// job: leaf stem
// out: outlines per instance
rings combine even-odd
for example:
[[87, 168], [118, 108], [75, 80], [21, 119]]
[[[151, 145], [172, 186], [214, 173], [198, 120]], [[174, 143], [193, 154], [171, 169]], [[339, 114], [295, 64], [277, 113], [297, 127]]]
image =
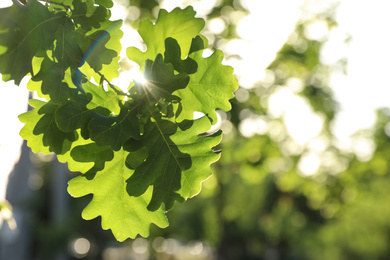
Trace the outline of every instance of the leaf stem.
[[101, 76], [101, 77], [108, 85], [111, 89], [115, 91], [118, 95], [122, 95], [125, 96], [130, 97], [130, 94], [128, 93], [126, 93], [120, 90], [108, 80], [106, 79], [104, 75], [99, 72], [96, 73], [100, 76]]

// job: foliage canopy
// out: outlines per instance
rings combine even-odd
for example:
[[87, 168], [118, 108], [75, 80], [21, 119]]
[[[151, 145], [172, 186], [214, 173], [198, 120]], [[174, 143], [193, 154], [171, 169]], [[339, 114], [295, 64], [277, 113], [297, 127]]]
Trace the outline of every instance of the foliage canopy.
[[[162, 228], [168, 225], [165, 212], [173, 207], [175, 201], [182, 202], [200, 192], [202, 182], [211, 175], [210, 164], [219, 159], [219, 152], [214, 149], [221, 140], [221, 131], [206, 133], [217, 120], [215, 109], [228, 111], [231, 107], [229, 102], [238, 86], [231, 67], [222, 65], [223, 53], [217, 50], [209, 57], [202, 57], [208, 41], [200, 33], [205, 24], [204, 19], [196, 18], [193, 8], [176, 9], [169, 13], [162, 9], [155, 24], [147, 20], [140, 22], [139, 33], [147, 47], [146, 53], [132, 47], [127, 49], [127, 57], [139, 65], [146, 82], [129, 82], [127, 89], [123, 90], [109, 82], [118, 76], [122, 31], [122, 21], [112, 21], [110, 9], [113, 5], [112, 0], [54, 0], [43, 4], [35, 0], [31, 0], [24, 4], [14, 1], [11, 7], [0, 9], [0, 71], [5, 81], [12, 80], [18, 85], [26, 75], [31, 75], [28, 88], [44, 100], [31, 100], [30, 105], [34, 108], [18, 117], [25, 125], [20, 133], [34, 152], [55, 153], [61, 162], [67, 162], [70, 170], [83, 173], [69, 182], [68, 192], [75, 197], [93, 194], [92, 200], [82, 213], [83, 218], [90, 219], [101, 216], [103, 229], [111, 229], [117, 240], [121, 241], [137, 235], [148, 236], [151, 222]], [[204, 116], [194, 120], [194, 112], [202, 112]]]

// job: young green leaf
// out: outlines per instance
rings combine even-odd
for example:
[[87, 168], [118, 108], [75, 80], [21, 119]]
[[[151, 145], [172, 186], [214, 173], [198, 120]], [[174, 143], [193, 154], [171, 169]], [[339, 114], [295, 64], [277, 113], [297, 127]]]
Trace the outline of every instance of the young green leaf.
[[[69, 149], [63, 153], [56, 156], [60, 162], [67, 163], [69, 170], [76, 172], [86, 173], [96, 167], [100, 169], [100, 165], [104, 164], [106, 160], [100, 162], [96, 160], [103, 158], [96, 156], [91, 155], [88, 153], [93, 153], [98, 152], [104, 149], [107, 153], [105, 159], [109, 160], [110, 153], [114, 153], [106, 148], [108, 147], [100, 147], [93, 151], [90, 149], [84, 149], [84, 157], [79, 156], [78, 152], [80, 151], [80, 147], [88, 147], [97, 146], [94, 142], [89, 139], [85, 139], [81, 137], [80, 130], [76, 131], [79, 137], [76, 141], [72, 142]], [[75, 153], [72, 149], [76, 149]], [[87, 157], [90, 160], [86, 160]], [[91, 158], [97, 158], [95, 160]]]
[[[102, 86], [95, 85], [90, 82], [83, 83], [83, 88], [86, 93], [90, 93], [92, 96], [92, 100], [87, 104], [87, 108], [90, 110], [96, 109], [99, 113], [103, 110], [108, 111], [108, 115], [111, 112], [117, 115], [119, 114], [121, 109], [120, 102], [124, 97], [119, 95], [113, 90], [109, 88], [106, 92]], [[102, 113], [103, 115], [106, 113]]]
[[100, 22], [98, 27], [87, 30], [83, 28], [78, 28], [76, 31], [77, 35], [74, 39], [75, 41], [80, 47], [84, 54], [84, 56], [81, 62], [80, 67], [85, 61], [97, 72], [99, 72], [104, 75], [107, 79], [111, 80], [119, 75], [118, 71], [119, 67], [118, 63], [119, 59], [118, 55], [121, 51], [122, 47], [120, 41], [123, 35], [123, 33], [120, 28], [123, 25], [121, 20], [112, 21], [106, 20]]
[[[73, 8], [73, 4], [72, 6], [73, 0], [51, 0], [51, 1], [47, 3], [48, 7], [48, 10], [52, 12], [62, 12], [66, 11], [70, 8]], [[91, 1], [93, 2], [95, 0], [83, 0], [86, 1]]]
[[201, 31], [205, 24], [204, 20], [200, 18], [195, 18], [195, 12], [191, 6], [184, 9], [176, 8], [171, 12], [169, 13], [165, 10], [160, 10], [157, 20], [155, 24], [149, 21], [145, 20], [141, 22], [138, 31], [147, 47], [146, 53], [134, 47], [127, 48], [127, 55], [129, 59], [134, 61], [140, 65], [142, 72], [146, 60], [153, 60], [157, 54], [165, 52], [165, 39], [169, 37], [176, 39], [182, 50], [182, 58], [185, 58], [191, 46], [192, 38], [196, 37]]
[[[204, 25], [203, 19], [196, 18], [192, 6], [183, 10], [178, 8], [169, 13], [162, 9], [155, 25], [147, 21], [141, 22], [139, 32], [147, 47], [146, 53], [130, 47], [126, 54], [141, 66], [146, 82], [128, 83], [131, 87], [128, 94], [109, 82], [118, 75], [122, 32], [120, 28], [122, 21], [109, 21], [112, 0], [55, 0], [44, 7], [35, 0], [30, 0], [26, 6], [19, 5], [0, 10], [0, 57], [5, 65], [0, 64], [0, 73], [4, 73], [6, 79], [15, 79], [17, 84], [26, 73], [32, 73], [32, 79], [28, 85], [29, 89], [36, 91], [49, 102], [30, 100], [34, 109], [19, 116], [25, 125], [20, 133], [34, 152], [56, 153], [60, 162], [67, 162], [70, 170], [83, 173], [69, 182], [68, 192], [75, 197], [93, 194], [92, 202], [83, 210], [83, 218], [90, 219], [101, 216], [103, 229], [111, 229], [115, 237], [120, 241], [137, 235], [148, 236], [151, 222], [163, 228], [168, 224], [161, 206], [168, 210], [178, 201], [183, 201], [199, 193], [202, 182], [211, 175], [210, 164], [218, 160], [220, 154], [213, 149], [221, 141], [221, 131], [211, 135], [204, 134], [216, 120], [215, 109], [230, 110], [229, 100], [238, 86], [231, 68], [221, 64], [223, 56], [219, 50], [207, 58], [201, 57], [206, 41], [199, 33]], [[23, 60], [18, 55], [13, 62], [10, 55], [19, 48], [25, 48], [22, 67], [17, 67]], [[7, 27], [4, 17], [19, 12], [27, 17], [27, 23], [17, 14], [10, 21], [11, 25]], [[193, 121], [193, 114], [196, 110], [208, 115]], [[42, 17], [35, 17], [31, 10], [33, 6]], [[15, 38], [24, 43], [14, 42], [8, 38]], [[55, 8], [55, 1], [59, 4], [59, 8]]]
[[177, 121], [191, 120], [195, 111], [201, 112], [207, 115], [211, 120], [214, 125], [217, 121], [217, 116], [215, 110], [220, 109], [228, 111], [232, 108], [229, 99], [234, 97], [233, 93], [238, 87], [237, 79], [233, 75], [233, 68], [228, 66], [222, 65], [223, 53], [218, 50], [209, 57], [205, 58], [202, 57], [202, 51], [193, 52], [189, 57], [193, 59], [198, 64], [198, 68], [195, 73], [190, 75], [190, 81], [187, 88], [178, 90], [172, 94], [174, 94], [181, 98], [182, 111], [177, 116]]
[[95, 0], [95, 3], [99, 5], [103, 6], [107, 8], [109, 8], [113, 7], [113, 1], [111, 0]]
[[110, 161], [106, 163], [104, 169], [95, 173], [91, 172], [77, 177], [68, 182], [68, 192], [75, 197], [81, 197], [89, 194], [93, 194], [92, 200], [82, 213], [83, 218], [89, 220], [101, 216], [102, 226], [103, 229], [111, 229], [117, 240], [122, 241], [128, 238], [134, 238], [139, 234], [144, 237], [149, 235], [150, 224], [153, 223], [162, 228], [168, 225], [164, 212], [161, 208], [153, 212], [151, 212], [146, 208], [152, 196], [151, 188], [139, 197], [129, 196], [126, 190], [126, 181], [134, 172], [125, 166], [127, 154], [129, 153], [121, 150], [114, 153], [114, 158]]
[[27, 145], [31, 148], [34, 153], [39, 153], [41, 152], [45, 154], [49, 154], [50, 152], [49, 148], [44, 146], [43, 143], [42, 136], [34, 135], [33, 132], [35, 127], [38, 122], [43, 116], [43, 115], [38, 114], [38, 110], [46, 104], [46, 102], [38, 100], [33, 99], [29, 101], [30, 106], [35, 108], [18, 116], [19, 120], [23, 123], [25, 123], [24, 127], [20, 130], [20, 135], [23, 139], [27, 141]]

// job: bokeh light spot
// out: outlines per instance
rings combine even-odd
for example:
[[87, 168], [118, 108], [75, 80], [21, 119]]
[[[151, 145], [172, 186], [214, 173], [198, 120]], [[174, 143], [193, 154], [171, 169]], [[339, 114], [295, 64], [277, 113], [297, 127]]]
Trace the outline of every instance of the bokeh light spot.
[[86, 256], [90, 250], [91, 249], [91, 245], [89, 241], [85, 238], [78, 238], [76, 239], [75, 239], [71, 242], [70, 249], [73, 255], [77, 258], [82, 258]]

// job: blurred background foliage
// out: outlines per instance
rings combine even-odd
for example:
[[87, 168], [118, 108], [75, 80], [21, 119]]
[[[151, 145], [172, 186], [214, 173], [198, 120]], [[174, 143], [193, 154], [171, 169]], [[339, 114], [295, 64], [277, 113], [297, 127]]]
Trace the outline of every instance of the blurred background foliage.
[[[340, 60], [332, 66], [321, 64], [321, 50], [327, 39], [326, 35], [320, 39], [310, 39], [305, 32], [313, 21], [325, 22], [329, 33], [337, 24], [333, 16], [338, 9], [333, 6], [298, 22], [294, 31], [266, 70], [264, 79], [250, 87], [240, 88], [232, 102], [232, 110], [227, 113], [219, 111], [220, 125], [224, 132], [224, 138], [220, 146], [223, 151], [220, 161], [212, 166], [214, 175], [204, 183], [202, 193], [182, 205], [177, 204], [167, 215], [171, 225], [165, 229], [151, 228], [151, 235], [148, 239], [140, 238], [120, 244], [114, 241], [110, 232], [100, 230], [100, 220], [87, 221], [81, 220], [80, 213], [91, 198], [68, 200], [68, 210], [59, 218], [53, 218], [52, 206], [52, 168], [59, 166], [55, 161], [35, 155], [30, 155], [34, 168], [40, 177], [36, 189], [27, 203], [34, 213], [31, 218], [33, 222], [31, 259], [150, 259], [214, 259], [223, 260], [256, 259], [267, 260], [288, 259], [329, 260], [390, 259], [390, 211], [389, 202], [390, 110], [382, 109], [377, 112], [377, 122], [373, 128], [358, 132], [353, 138], [358, 146], [362, 143], [362, 149], [349, 150], [341, 149], [331, 130], [338, 107], [329, 85], [329, 75], [335, 71], [344, 71], [346, 60]], [[226, 26], [217, 34], [206, 28], [204, 34], [209, 38], [210, 49], [223, 48], [229, 40], [239, 38], [236, 28], [238, 20], [249, 12], [236, 0], [218, 1], [204, 19], [211, 20], [217, 18], [223, 19]], [[313, 113], [313, 119], [296, 126], [299, 131], [319, 121], [319, 127], [313, 137], [303, 142], [297, 140], [289, 126], [291, 120], [285, 110], [280, 110], [286, 99], [276, 100], [284, 95], [298, 101]], [[156, 19], [160, 0], [120, 0], [116, 1], [128, 10], [126, 23], [135, 28], [141, 19]], [[230, 55], [228, 51], [225, 59], [243, 59], [236, 54]], [[371, 149], [363, 149], [368, 144]]]

